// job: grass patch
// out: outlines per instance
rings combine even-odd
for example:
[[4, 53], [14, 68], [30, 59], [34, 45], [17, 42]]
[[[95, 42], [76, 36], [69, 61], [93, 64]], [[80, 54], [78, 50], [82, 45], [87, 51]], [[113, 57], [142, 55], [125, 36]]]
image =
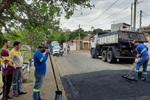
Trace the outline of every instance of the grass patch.
[[32, 78], [29, 79], [25, 80], [24, 79], [23, 83], [33, 83], [34, 81], [34, 79]]
[[24, 62], [28, 62], [30, 58], [31, 60], [33, 57], [33, 52], [32, 52], [29, 50], [21, 50], [21, 51], [23, 58]]

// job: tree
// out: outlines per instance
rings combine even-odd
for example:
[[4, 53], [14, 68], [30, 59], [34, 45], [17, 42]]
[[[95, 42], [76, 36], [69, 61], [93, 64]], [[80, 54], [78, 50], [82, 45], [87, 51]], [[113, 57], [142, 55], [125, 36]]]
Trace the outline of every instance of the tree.
[[[2, 47], [2, 42], [4, 39], [8, 39], [11, 43], [11, 44], [15, 41], [17, 40], [20, 41], [20, 39], [22, 36], [22, 34], [20, 32], [16, 31], [12, 31], [12, 33], [10, 34], [0, 34], [0, 41], [1, 39], [0, 46], [0, 50]], [[10, 46], [13, 47], [13, 45]]]
[[46, 38], [45, 34], [41, 31], [41, 32], [37, 29], [33, 29], [35, 30], [29, 30], [31, 31], [27, 30], [22, 31], [22, 35], [21, 42], [23, 44], [29, 45], [30, 46], [32, 50], [36, 48], [37, 48], [38, 45], [42, 43], [45, 43], [46, 39]]
[[2, 48], [3, 44], [2, 45], [3, 41], [2, 43], [3, 39], [7, 38], [6, 37], [4, 34], [0, 34], [0, 41], [1, 39], [0, 46], [0, 50]]
[[[68, 20], [72, 14], [73, 15], [74, 10], [75, 10], [77, 5], [78, 5], [84, 8], [91, 8], [94, 6], [90, 4], [90, 0], [30, 0], [30, 2], [26, 2], [29, 0], [0, 0], [0, 33], [12, 33], [12, 31], [18, 29], [23, 31], [26, 30], [30, 33], [33, 33], [37, 34], [37, 33], [36, 30], [39, 30], [39, 31], [44, 33], [44, 35], [48, 35], [59, 28], [59, 22], [62, 12], [65, 12], [66, 16], [65, 16]], [[33, 31], [31, 32], [29, 31], [31, 30]], [[37, 29], [35, 30], [34, 30], [32, 29]], [[0, 41], [1, 43], [1, 39]]]
[[29, 0], [31, 1], [30, 3], [25, 0], [1, 0], [0, 3], [0, 31], [2, 31], [2, 27], [9, 33], [11, 33], [11, 28], [18, 28], [18, 26], [21, 30], [23, 28], [27, 29], [29, 25], [30, 26], [37, 27], [41, 27], [45, 30], [48, 31], [52, 31], [50, 30], [55, 29], [55, 26], [59, 24], [59, 18], [61, 15], [61, 14], [63, 10], [66, 14], [65, 18], [70, 18], [71, 14], [72, 16], [76, 6], [77, 5], [79, 5], [85, 8], [89, 8], [93, 7], [89, 2], [91, 1], [89, 0], [58, 0], [60, 1], [54, 0]]
[[93, 32], [94, 34], [102, 32], [104, 32], [102, 29], [98, 28], [99, 29], [94, 29]]
[[55, 32], [51, 34], [50, 35], [48, 39], [48, 43], [51, 43], [53, 41], [57, 41], [61, 44], [64, 44], [62, 43], [66, 42], [66, 37], [64, 32]]

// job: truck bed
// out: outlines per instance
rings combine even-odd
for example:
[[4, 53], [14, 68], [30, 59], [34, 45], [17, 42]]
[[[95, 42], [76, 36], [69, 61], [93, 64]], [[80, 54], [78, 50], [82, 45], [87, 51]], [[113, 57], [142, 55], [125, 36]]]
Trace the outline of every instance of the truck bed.
[[117, 31], [115, 32], [111, 32], [103, 34], [98, 34], [97, 44], [100, 45], [112, 44], [116, 44], [124, 42], [130, 42], [134, 40], [141, 42], [148, 42], [144, 34], [144, 33], [135, 32], [131, 31]]

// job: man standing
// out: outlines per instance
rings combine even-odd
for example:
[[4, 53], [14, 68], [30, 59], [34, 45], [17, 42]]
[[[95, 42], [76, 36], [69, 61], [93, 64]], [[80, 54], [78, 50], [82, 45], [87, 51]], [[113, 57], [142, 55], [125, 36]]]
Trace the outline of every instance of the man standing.
[[68, 45], [67, 48], [67, 54], [70, 54], [70, 45]]
[[10, 41], [6, 39], [6, 40], [3, 41], [3, 47], [1, 52], [2, 62], [2, 73], [3, 87], [3, 96], [2, 100], [9, 100], [7, 99], [13, 100], [11, 99], [13, 98], [8, 95], [9, 94], [10, 88], [12, 84], [12, 79], [14, 71], [16, 68], [16, 67], [15, 63], [11, 61], [11, 59], [8, 48], [10, 47]]
[[11, 58], [16, 65], [16, 67], [15, 71], [13, 75], [13, 80], [12, 83], [13, 81], [12, 87], [13, 85], [13, 94], [16, 98], [17, 97], [22, 94], [24, 94], [28, 93], [23, 91], [22, 82], [22, 72], [23, 62], [23, 58], [20, 51], [21, 45], [19, 41], [15, 41], [13, 45], [15, 47], [11, 50], [10, 55], [11, 53]]
[[[48, 53], [50, 53], [50, 50], [49, 49], [45, 49], [45, 47], [41, 45], [42, 46], [38, 46], [38, 49], [35, 51], [34, 56], [34, 60], [35, 72], [34, 71], [35, 78], [35, 83], [33, 91], [33, 100], [42, 100], [40, 97], [40, 88], [41, 88], [43, 81], [44, 76], [45, 78], [46, 68], [46, 62], [48, 58]], [[44, 55], [43, 53], [46, 51], [46, 52]]]
[[50, 43], [49, 50], [50, 48], [50, 50], [51, 55], [53, 51], [53, 47]]
[[138, 73], [141, 66], [143, 66], [143, 76], [142, 80], [145, 81], [146, 81], [148, 77], [147, 76], [147, 68], [149, 57], [148, 53], [147, 48], [145, 45], [134, 40], [133, 42], [132, 42], [135, 47], [136, 45], [136, 49], [140, 58], [137, 63], [135, 69], [135, 74], [133, 79], [136, 80], [138, 80]]

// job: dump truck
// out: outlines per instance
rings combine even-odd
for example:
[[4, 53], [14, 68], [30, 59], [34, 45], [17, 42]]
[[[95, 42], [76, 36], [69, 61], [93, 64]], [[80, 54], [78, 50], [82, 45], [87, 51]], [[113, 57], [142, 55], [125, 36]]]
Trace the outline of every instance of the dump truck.
[[136, 48], [132, 43], [133, 40], [135, 40], [141, 43], [148, 42], [147, 38], [146, 37], [143, 33], [132, 31], [123, 31], [119, 30], [117, 31], [105, 33], [99, 33], [97, 34], [91, 38], [91, 46], [90, 53], [92, 58], [98, 58], [98, 56], [101, 56], [103, 61], [111, 63], [113, 63], [117, 61], [124, 63], [129, 63], [131, 64], [135, 62], [135, 58], [137, 57], [137, 51], [134, 49]]

